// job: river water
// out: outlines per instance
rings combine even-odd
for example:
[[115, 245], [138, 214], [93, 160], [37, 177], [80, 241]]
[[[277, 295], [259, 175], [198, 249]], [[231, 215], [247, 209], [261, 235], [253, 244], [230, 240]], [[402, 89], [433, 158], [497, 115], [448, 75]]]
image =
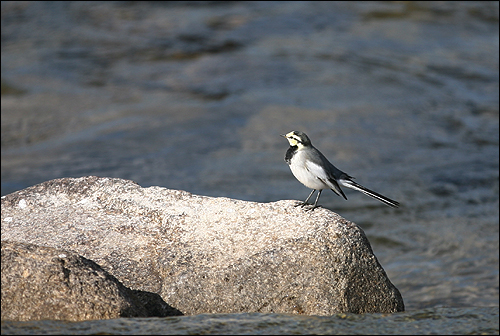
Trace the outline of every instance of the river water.
[[[290, 199], [304, 200], [310, 191], [295, 180], [283, 159], [288, 144], [279, 134], [301, 129], [332, 162], [362, 184], [402, 203], [402, 208], [392, 209], [359, 193], [347, 190], [348, 202], [325, 190], [319, 203], [363, 227], [380, 262], [403, 296], [408, 315], [431, 316], [426, 322], [450, 320], [455, 327], [467, 324], [473, 315], [481, 325], [483, 313], [496, 319], [496, 327], [486, 332], [498, 333], [499, 170], [499, 2], [79, 2], [2, 2], [2, 195], [54, 178], [94, 175], [131, 179], [143, 186], [160, 186], [210, 196], [220, 196], [263, 202]], [[214, 316], [187, 316], [165, 320], [195, 333], [204, 333], [196, 327], [213, 321], [240, 320], [241, 324], [294, 325], [294, 332], [308, 333], [303, 323], [316, 323], [318, 317], [242, 314]], [[122, 333], [132, 332], [156, 319], [118, 321]], [[66, 334], [65, 323], [29, 322], [41, 331], [57, 325]], [[15, 333], [18, 325], [22, 333], [27, 324], [3, 324], [2, 332]], [[352, 317], [352, 323], [373, 318], [372, 328], [389, 317]], [[222, 329], [227, 333], [239, 333], [242, 329]], [[258, 334], [260, 326], [246, 332]]]

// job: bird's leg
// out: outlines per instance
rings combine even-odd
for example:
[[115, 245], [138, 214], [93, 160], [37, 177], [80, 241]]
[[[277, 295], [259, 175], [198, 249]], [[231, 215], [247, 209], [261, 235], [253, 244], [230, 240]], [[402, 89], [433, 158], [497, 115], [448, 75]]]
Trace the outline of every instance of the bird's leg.
[[312, 191], [304, 202], [299, 202], [294, 206], [298, 206], [305, 207], [303, 206], [308, 205], [308, 202], [311, 197], [316, 190], [314, 188]]
[[307, 209], [306, 210], [306, 211], [310, 211], [313, 210], [318, 207], [317, 203], [318, 203], [322, 190], [319, 190], [315, 202], [313, 206]]
[[314, 188], [304, 202], [299, 202], [294, 206], [299, 206], [304, 207], [307, 205], [312, 205], [304, 210], [309, 211], [313, 210], [318, 207], [318, 203], [322, 190], [318, 190], [318, 193], [315, 201], [314, 204], [309, 204], [308, 202], [316, 190]]

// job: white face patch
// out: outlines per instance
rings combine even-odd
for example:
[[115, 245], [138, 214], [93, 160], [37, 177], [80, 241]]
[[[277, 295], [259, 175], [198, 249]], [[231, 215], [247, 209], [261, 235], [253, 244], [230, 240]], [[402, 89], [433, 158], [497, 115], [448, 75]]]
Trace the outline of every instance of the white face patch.
[[288, 140], [290, 145], [293, 146], [301, 146], [300, 139], [297, 135], [295, 135], [293, 131], [291, 132], [290, 132], [285, 135], [287, 140]]

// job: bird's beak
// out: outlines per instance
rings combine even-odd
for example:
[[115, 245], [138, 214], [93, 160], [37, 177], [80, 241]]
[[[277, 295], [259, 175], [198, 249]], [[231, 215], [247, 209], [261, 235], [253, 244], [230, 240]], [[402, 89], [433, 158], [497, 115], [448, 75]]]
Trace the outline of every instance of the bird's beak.
[[286, 138], [286, 135], [282, 134], [279, 135]]

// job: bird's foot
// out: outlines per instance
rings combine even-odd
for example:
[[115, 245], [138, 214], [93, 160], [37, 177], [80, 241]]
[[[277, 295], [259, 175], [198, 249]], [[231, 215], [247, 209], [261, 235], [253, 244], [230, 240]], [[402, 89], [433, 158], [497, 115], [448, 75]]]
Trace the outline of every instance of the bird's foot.
[[321, 207], [317, 205], [311, 205], [307, 207], [306, 206], [305, 211], [311, 211], [316, 210], [314, 209]]
[[304, 210], [306, 211], [311, 211], [319, 207], [318, 205], [311, 204], [304, 202], [298, 202], [293, 206], [297, 207], [299, 206], [306, 209]]

